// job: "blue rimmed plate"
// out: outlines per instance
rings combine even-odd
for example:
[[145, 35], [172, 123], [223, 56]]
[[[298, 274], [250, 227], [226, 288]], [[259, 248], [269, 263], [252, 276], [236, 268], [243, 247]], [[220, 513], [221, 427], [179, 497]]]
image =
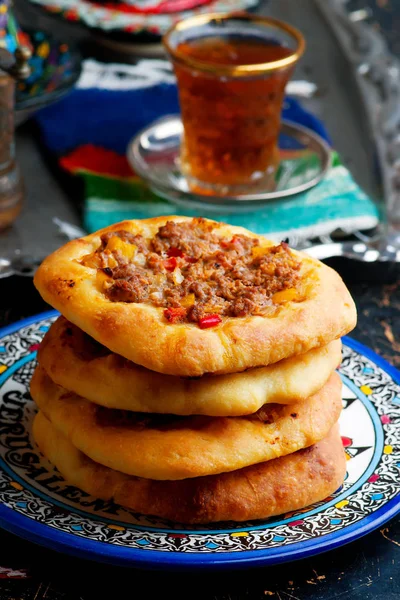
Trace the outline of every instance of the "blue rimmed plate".
[[337, 547], [359, 537], [380, 526], [400, 511], [400, 373], [370, 350], [350, 339], [344, 339], [343, 361], [340, 371], [343, 381], [343, 413], [340, 421], [342, 438], [348, 460], [347, 476], [342, 488], [331, 497], [306, 509], [268, 520], [238, 524], [230, 523], [197, 527], [187, 527], [140, 515], [112, 503], [99, 500], [66, 483], [57, 471], [39, 453], [32, 439], [31, 426], [35, 408], [29, 394], [29, 383], [35, 363], [37, 346], [58, 313], [52, 312], [29, 318], [0, 331], [0, 524], [6, 529], [31, 541], [78, 556], [123, 565], [147, 566], [154, 568], [226, 568], [271, 564], [301, 558]]
[[92, 31], [107, 33], [117, 39], [129, 41], [132, 37], [144, 34], [157, 41], [176, 21], [198, 14], [214, 12], [223, 13], [251, 10], [256, 6], [259, 0], [130, 0], [126, 2], [104, 2], [89, 0], [29, 0], [32, 4], [37, 5], [51, 14], [60, 18], [69, 23], [81, 23]]

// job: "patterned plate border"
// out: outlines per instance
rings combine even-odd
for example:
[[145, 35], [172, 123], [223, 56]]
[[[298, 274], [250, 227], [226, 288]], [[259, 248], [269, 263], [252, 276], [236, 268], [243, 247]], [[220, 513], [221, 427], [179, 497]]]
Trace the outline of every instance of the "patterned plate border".
[[202, 0], [180, 11], [168, 12], [144, 12], [130, 13], [98, 4], [85, 0], [29, 0], [32, 4], [40, 7], [52, 15], [60, 18], [68, 22], [79, 22], [90, 29], [94, 29], [99, 32], [109, 32], [117, 34], [132, 34], [147, 33], [158, 37], [162, 35], [177, 21], [198, 14], [214, 12], [223, 13], [254, 10], [260, 0]]
[[[224, 568], [256, 566], [283, 562], [302, 558], [338, 547], [362, 536], [379, 527], [400, 511], [400, 498], [398, 494], [361, 520], [329, 534], [289, 545], [257, 550], [245, 550], [240, 552], [206, 553], [194, 552], [190, 553], [149, 550], [118, 546], [82, 537], [55, 529], [43, 523], [37, 522], [3, 505], [0, 506], [0, 525], [9, 531], [29, 540], [59, 551], [64, 551], [79, 557], [94, 559], [115, 564], [126, 565], [149, 566], [153, 568]], [[400, 373], [386, 361], [358, 342], [345, 337], [344, 341], [346, 346], [368, 359], [387, 374], [395, 383], [400, 384]], [[18, 331], [23, 328], [55, 317], [58, 313], [51, 311], [21, 321], [0, 330], [0, 338]], [[342, 496], [337, 496], [333, 502], [338, 502]], [[400, 405], [400, 400], [394, 402]], [[243, 531], [250, 528], [243, 527]], [[258, 529], [256, 524], [253, 529]], [[175, 531], [177, 538], [179, 533]]]

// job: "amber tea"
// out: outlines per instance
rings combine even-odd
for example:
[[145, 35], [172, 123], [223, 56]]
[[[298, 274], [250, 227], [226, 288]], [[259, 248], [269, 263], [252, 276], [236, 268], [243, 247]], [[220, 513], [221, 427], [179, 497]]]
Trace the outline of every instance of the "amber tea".
[[[285, 87], [294, 67], [296, 50], [280, 41], [274, 21], [274, 33], [269, 28], [267, 36], [260, 26], [255, 33], [241, 29], [235, 34], [233, 28], [222, 28], [218, 35], [194, 35], [185, 39], [178, 39], [172, 54], [178, 83], [180, 104], [184, 129], [184, 139], [181, 155], [182, 168], [194, 188], [205, 193], [231, 193], [263, 180], [267, 187], [273, 179], [278, 160], [277, 142], [280, 125], [280, 117]], [[251, 24], [252, 17], [246, 17], [246, 24]], [[271, 21], [253, 16], [258, 21]], [[201, 32], [197, 26], [195, 31]]]

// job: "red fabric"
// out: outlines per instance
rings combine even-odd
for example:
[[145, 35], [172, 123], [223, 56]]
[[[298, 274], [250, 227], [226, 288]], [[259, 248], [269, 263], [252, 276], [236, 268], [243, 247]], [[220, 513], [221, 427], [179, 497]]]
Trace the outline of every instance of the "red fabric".
[[136, 177], [129, 164], [125, 156], [122, 156], [113, 151], [92, 145], [91, 144], [80, 146], [70, 153], [60, 159], [61, 166], [66, 170], [72, 173], [77, 173], [81, 171], [87, 171], [101, 175], [106, 175], [114, 177], [128, 178]]

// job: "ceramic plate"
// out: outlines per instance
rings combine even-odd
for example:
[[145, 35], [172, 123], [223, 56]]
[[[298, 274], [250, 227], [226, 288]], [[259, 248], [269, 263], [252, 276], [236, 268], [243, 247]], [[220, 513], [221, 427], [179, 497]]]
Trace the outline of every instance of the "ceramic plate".
[[32, 50], [32, 56], [29, 62], [31, 74], [26, 80], [18, 82], [16, 92], [16, 102], [15, 107], [17, 124], [19, 124], [38, 109], [47, 106], [60, 99], [72, 90], [81, 73], [81, 58], [78, 52], [67, 44], [61, 42], [53, 36], [43, 31], [24, 29], [24, 36], [29, 40], [29, 44]]
[[89, 0], [28, 0], [32, 3], [45, 9], [50, 13], [70, 22], [80, 23], [97, 32], [107, 32], [127, 41], [134, 35], [141, 35], [146, 34], [154, 38], [162, 35], [177, 21], [200, 13], [219, 12], [223, 13], [249, 10], [255, 7], [260, 0], [138, 0], [134, 2], [93, 2]]
[[43, 336], [58, 314], [51, 312], [27, 319], [0, 331], [0, 524], [9, 531], [45, 546], [86, 558], [124, 565], [148, 566], [152, 568], [226, 568], [270, 564], [301, 558], [337, 547], [359, 537], [380, 526], [400, 510], [399, 484], [400, 450], [400, 373], [370, 350], [350, 339], [344, 339], [343, 362], [340, 371], [343, 381], [343, 411], [340, 423], [343, 442], [348, 460], [347, 476], [342, 488], [324, 501], [299, 511], [268, 520], [238, 524], [228, 523], [190, 528], [153, 518], [147, 518], [109, 502], [98, 500], [66, 483], [60, 475], [38, 452], [31, 435], [31, 423], [36, 410], [29, 394], [29, 383], [35, 363], [36, 351]]

